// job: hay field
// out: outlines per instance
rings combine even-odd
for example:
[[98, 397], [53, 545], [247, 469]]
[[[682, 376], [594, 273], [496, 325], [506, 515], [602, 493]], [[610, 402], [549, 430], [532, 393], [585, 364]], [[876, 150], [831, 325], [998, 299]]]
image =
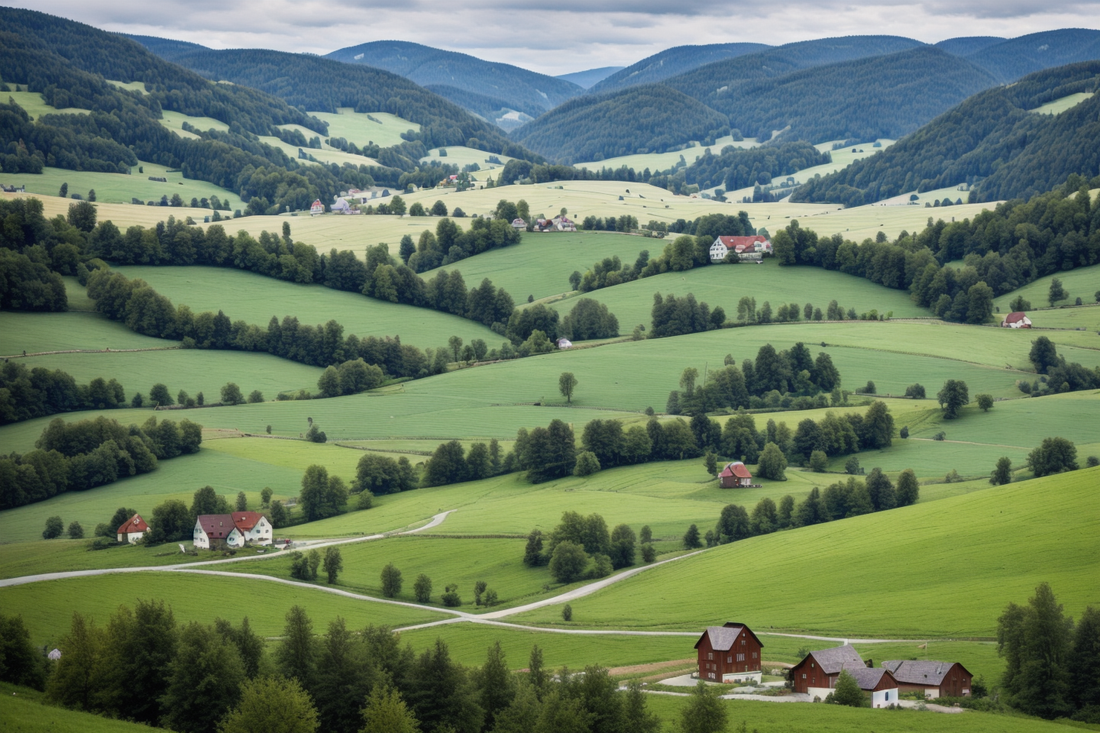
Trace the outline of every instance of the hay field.
[[659, 153], [638, 154], [608, 158], [597, 161], [573, 163], [574, 167], [597, 171], [605, 168], [618, 169], [624, 166], [631, 168], [640, 174], [647, 168], [656, 173], [671, 169], [682, 159], [689, 166], [705, 154], [709, 150], [716, 156], [727, 146], [745, 149], [756, 147], [762, 144], [752, 137], [735, 142], [731, 136], [725, 136], [716, 140], [713, 145], [704, 146], [698, 141], [691, 142], [688, 147], [681, 150]]

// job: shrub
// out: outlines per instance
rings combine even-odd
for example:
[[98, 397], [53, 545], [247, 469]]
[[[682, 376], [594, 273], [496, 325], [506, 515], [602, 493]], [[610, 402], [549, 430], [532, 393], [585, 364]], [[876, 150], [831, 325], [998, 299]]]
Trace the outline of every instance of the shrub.
[[641, 545], [641, 555], [644, 562], [651, 563], [656, 559], [656, 552], [654, 546], [650, 543], [645, 543]]
[[905, 397], [913, 399], [924, 399], [926, 396], [926, 392], [925, 387], [918, 383], [914, 383], [906, 388]]
[[876, 387], [873, 381], [869, 380], [863, 389], [863, 393], [872, 395], [876, 394]]
[[111, 547], [116, 543], [109, 537], [101, 536], [96, 538], [89, 544], [90, 550], [103, 550]]
[[429, 577], [422, 573], [419, 575], [414, 583], [414, 596], [419, 603], [426, 603], [430, 602], [432, 587], [432, 583]]
[[562, 617], [564, 621], [568, 622], [572, 620], [572, 609], [570, 604], [566, 604], [562, 610]]
[[45, 528], [42, 534], [43, 539], [53, 539], [61, 536], [64, 530], [64, 526], [60, 516], [48, 517], [45, 524]]
[[445, 591], [441, 598], [445, 606], [450, 607], [460, 607], [462, 602], [458, 593], [456, 584], [451, 584], [446, 586]]
[[808, 465], [811, 471], [817, 473], [822, 473], [826, 471], [828, 458], [822, 450], [814, 450], [811, 454]]
[[395, 567], [391, 562], [383, 568], [381, 575], [381, 583], [382, 593], [385, 597], [392, 598], [401, 592], [402, 582], [401, 571]]
[[82, 539], [84, 536], [84, 531], [81, 524], [77, 521], [72, 521], [69, 525], [67, 530], [68, 534], [71, 539]]

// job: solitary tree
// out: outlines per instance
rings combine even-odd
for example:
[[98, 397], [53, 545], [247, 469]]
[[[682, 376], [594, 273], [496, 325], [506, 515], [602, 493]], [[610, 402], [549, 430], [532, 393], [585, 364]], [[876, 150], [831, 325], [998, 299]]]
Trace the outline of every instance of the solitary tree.
[[953, 419], [958, 417], [959, 412], [964, 405], [969, 404], [968, 388], [965, 382], [961, 380], [948, 379], [936, 397], [943, 411], [944, 419]]
[[223, 404], [232, 405], [244, 404], [245, 400], [238, 385], [231, 382], [224, 385], [221, 389], [221, 400]]
[[990, 482], [993, 485], [1003, 485], [1012, 482], [1012, 474], [1011, 459], [1007, 457], [1002, 457], [997, 460], [994, 470], [991, 475]]
[[342, 558], [339, 547], [331, 546], [326, 549], [323, 561], [323, 568], [326, 574], [327, 582], [332, 585], [336, 582], [338, 573], [343, 569]]
[[414, 596], [419, 603], [429, 603], [432, 589], [432, 581], [428, 576], [422, 573], [416, 579], [414, 583]]
[[975, 399], [979, 408], [986, 412], [993, 407], [994, 400], [992, 396], [988, 394], [980, 394], [976, 395]]
[[1068, 294], [1064, 288], [1061, 280], [1057, 278], [1053, 278], [1050, 284], [1048, 295], [1048, 302], [1052, 307], [1056, 301], [1064, 300], [1068, 298]]
[[703, 544], [700, 538], [700, 534], [696, 524], [691, 524], [688, 529], [683, 538], [683, 544], [685, 548], [690, 550], [699, 548]]
[[728, 714], [726, 709], [719, 698], [717, 690], [708, 686], [704, 681], [700, 680], [692, 692], [687, 705], [682, 709], [680, 730], [684, 733], [718, 733], [726, 730]]
[[758, 465], [758, 473], [761, 477], [773, 480], [785, 480], [785, 470], [787, 466], [787, 460], [783, 453], [775, 443], [770, 442], [765, 445], [764, 451], [761, 454]]
[[1078, 469], [1076, 448], [1073, 442], [1061, 437], [1050, 437], [1043, 440], [1040, 446], [1029, 453], [1029, 462], [1035, 476], [1039, 477]]
[[571, 398], [578, 383], [573, 373], [569, 372], [563, 372], [559, 378], [559, 390], [561, 394], [567, 398], [567, 403], [571, 403]]
[[53, 539], [61, 536], [64, 530], [63, 522], [60, 516], [53, 516], [46, 519], [45, 528], [42, 534], [44, 539]]
[[383, 568], [381, 575], [381, 580], [382, 592], [385, 597], [391, 598], [395, 597], [400, 593], [402, 586], [402, 580], [401, 571], [395, 567], [391, 562]]

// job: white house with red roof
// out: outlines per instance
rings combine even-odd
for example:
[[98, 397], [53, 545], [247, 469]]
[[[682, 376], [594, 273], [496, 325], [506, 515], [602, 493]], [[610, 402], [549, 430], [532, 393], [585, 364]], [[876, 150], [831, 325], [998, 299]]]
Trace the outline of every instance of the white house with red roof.
[[772, 244], [768, 238], [762, 235], [753, 235], [749, 236], [718, 236], [710, 247], [710, 256], [712, 263], [723, 262], [731, 252], [735, 253], [741, 260], [760, 259], [766, 254], [772, 254]]
[[312, 203], [310, 210], [311, 216], [315, 216], [324, 213], [325, 209], [324, 204], [318, 199]]
[[752, 485], [752, 476], [743, 462], [736, 461], [728, 463], [719, 474], [720, 488], [748, 487]]
[[149, 525], [144, 521], [140, 514], [135, 514], [117, 529], [117, 541], [120, 543], [128, 543], [133, 544], [139, 541], [149, 529]]
[[218, 543], [224, 541], [229, 547], [236, 548], [243, 547], [245, 543], [244, 534], [237, 528], [232, 515], [226, 514], [222, 515], [198, 515], [193, 534], [193, 544], [196, 549], [213, 549], [217, 547]]
[[1031, 321], [1024, 312], [1013, 312], [1006, 315], [1001, 325], [1007, 328], [1026, 328], [1030, 329], [1033, 326]]
[[236, 528], [242, 535], [246, 543], [262, 545], [271, 545], [273, 538], [273, 527], [266, 517], [259, 512], [245, 511], [232, 513], [231, 517]]

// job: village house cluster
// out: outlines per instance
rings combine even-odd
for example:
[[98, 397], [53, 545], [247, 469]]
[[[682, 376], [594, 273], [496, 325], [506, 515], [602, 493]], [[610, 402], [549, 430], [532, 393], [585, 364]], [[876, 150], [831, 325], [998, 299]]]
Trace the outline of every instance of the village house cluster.
[[[810, 652], [788, 671], [793, 693], [806, 695], [810, 699], [823, 700], [835, 690], [841, 671], [847, 671], [871, 700], [872, 707], [879, 708], [897, 704], [900, 693], [919, 692], [929, 699], [970, 696], [973, 675], [960, 663], [922, 660], [889, 660], [874, 668], [872, 660], [864, 660], [851, 645], [846, 645]], [[707, 627], [695, 645], [699, 679], [717, 683], [760, 683], [762, 676], [762, 643], [747, 625], [739, 622], [729, 622], [719, 627]]]
[[[229, 514], [198, 516], [193, 533], [193, 544], [196, 549], [216, 549], [222, 541], [230, 548], [243, 548], [246, 544], [271, 545], [273, 540], [273, 528], [270, 522], [261, 512], [240, 511]], [[116, 534], [118, 543], [136, 544], [149, 530], [149, 526], [139, 514], [135, 514], [117, 529]]]

